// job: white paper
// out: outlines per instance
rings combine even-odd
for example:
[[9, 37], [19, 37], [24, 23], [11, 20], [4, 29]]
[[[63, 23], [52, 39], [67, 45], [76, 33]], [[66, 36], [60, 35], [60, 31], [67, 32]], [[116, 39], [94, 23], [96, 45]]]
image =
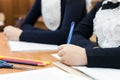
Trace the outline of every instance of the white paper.
[[47, 44], [33, 43], [29, 42], [15, 41], [8, 41], [9, 46], [12, 52], [13, 51], [40, 51], [53, 50], [57, 50], [58, 46], [56, 45]]
[[36, 70], [29, 71], [14, 73], [8, 74], [4, 74], [0, 75], [0, 80], [88, 80], [86, 78], [77, 76], [77, 75], [67, 73], [63, 71], [58, 68], [54, 67], [50, 68], [42, 69], [38, 70], [40, 69]]
[[83, 72], [96, 79], [97, 80], [120, 80], [120, 69], [116, 69], [106, 68], [95, 68], [81, 67], [73, 67]]

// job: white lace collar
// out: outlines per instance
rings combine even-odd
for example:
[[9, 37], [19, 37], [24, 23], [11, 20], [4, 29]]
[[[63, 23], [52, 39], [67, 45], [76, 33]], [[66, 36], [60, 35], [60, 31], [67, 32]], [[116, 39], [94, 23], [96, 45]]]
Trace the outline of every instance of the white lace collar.
[[120, 5], [118, 8], [112, 9], [101, 10], [101, 8], [99, 9], [95, 16], [94, 21], [94, 32], [98, 38], [98, 43], [100, 47], [105, 48], [119, 47], [120, 45], [120, 21], [119, 23], [120, 19]]
[[106, 0], [104, 1], [105, 3], [109, 1], [110, 2], [111, 2], [115, 3], [120, 2], [120, 0]]

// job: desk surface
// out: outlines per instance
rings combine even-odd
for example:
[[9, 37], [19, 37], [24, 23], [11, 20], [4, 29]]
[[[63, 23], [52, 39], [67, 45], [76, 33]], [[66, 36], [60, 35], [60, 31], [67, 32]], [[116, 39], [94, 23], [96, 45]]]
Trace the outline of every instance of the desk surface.
[[[41, 60], [53, 62], [58, 60], [56, 59], [49, 54], [51, 54], [57, 52], [55, 51], [43, 51], [29, 52], [11, 52], [9, 47], [7, 43], [7, 40], [3, 33], [0, 33], [0, 55], [5, 56], [15, 57], [19, 58], [23, 58], [37, 60]], [[14, 66], [16, 66], [28, 68], [32, 70], [33, 69], [41, 69], [51, 67], [53, 66], [53, 64], [47, 65], [43, 67], [33, 66], [18, 64], [14, 64]], [[26, 69], [6, 69], [2, 68], [4, 69], [0, 69], [0, 74], [12, 73], [17, 72], [26, 71]]]
[[[11, 52], [9, 47], [7, 43], [7, 40], [3, 33], [1, 31], [0, 36], [0, 55], [3, 56], [15, 57], [20, 58], [24, 58], [34, 60], [40, 60], [53, 62], [57, 62], [58, 60], [52, 56], [50, 55], [57, 52], [58, 51], [42, 51], [30, 52], [26, 51], [28, 52]], [[14, 64], [14, 66], [19, 67], [25, 68], [29, 68], [29, 71], [30, 70], [41, 69], [55, 66], [51, 63], [50, 65], [42, 66], [43, 67], [35, 66], [26, 65], [18, 64]], [[0, 74], [14, 73], [17, 72], [27, 71], [28, 69], [12, 69], [11, 69], [4, 68], [0, 69]], [[79, 74], [77, 70], [77, 75], [84, 77], [82, 76], [84, 76], [88, 79], [86, 80], [91, 80], [93, 79], [80, 72], [79, 71]], [[76, 72], [75, 69], [74, 72]]]

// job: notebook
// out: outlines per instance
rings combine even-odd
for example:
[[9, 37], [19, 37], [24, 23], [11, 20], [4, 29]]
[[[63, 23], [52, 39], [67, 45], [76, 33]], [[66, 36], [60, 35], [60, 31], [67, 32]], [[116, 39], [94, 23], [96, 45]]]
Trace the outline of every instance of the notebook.
[[13, 51], [36, 51], [43, 50], [41, 51], [52, 50], [57, 50], [58, 46], [56, 45], [47, 44], [37, 43], [28, 42], [16, 41], [8, 41], [8, 44], [12, 52]]

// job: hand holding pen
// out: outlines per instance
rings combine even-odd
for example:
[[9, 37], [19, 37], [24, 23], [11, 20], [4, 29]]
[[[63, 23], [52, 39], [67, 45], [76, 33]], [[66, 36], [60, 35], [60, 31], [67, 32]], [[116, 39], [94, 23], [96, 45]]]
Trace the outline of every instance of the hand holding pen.
[[6, 26], [4, 29], [4, 33], [7, 39], [13, 41], [19, 41], [20, 39], [20, 35], [22, 34], [22, 30], [18, 28], [14, 28], [16, 27], [20, 27], [18, 26], [22, 20], [22, 17], [20, 17], [17, 21], [15, 25], [13, 26], [9, 25], [11, 26]]

